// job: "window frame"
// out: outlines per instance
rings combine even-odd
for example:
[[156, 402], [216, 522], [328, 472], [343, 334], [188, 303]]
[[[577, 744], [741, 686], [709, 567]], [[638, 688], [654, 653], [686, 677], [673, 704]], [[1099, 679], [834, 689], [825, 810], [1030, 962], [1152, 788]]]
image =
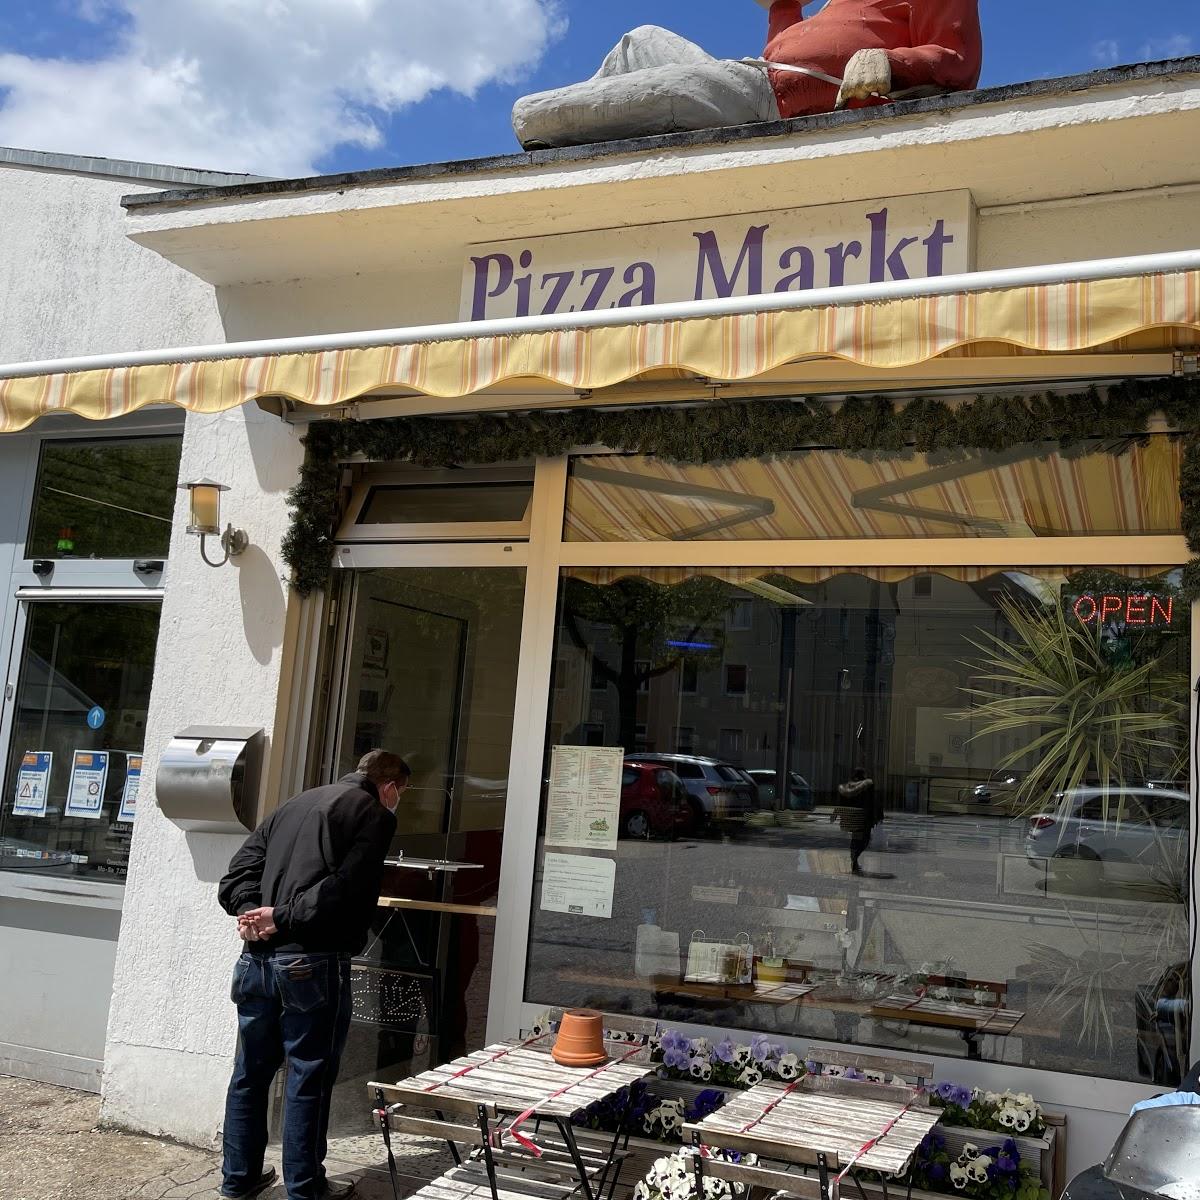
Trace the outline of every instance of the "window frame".
[[[8, 574], [8, 586], [0, 590], [0, 668], [3, 672], [6, 701], [0, 711], [0, 746], [7, 764], [10, 753], [21, 659], [27, 623], [28, 605], [41, 602], [158, 602], [161, 606], [170, 572], [170, 550], [160, 559], [55, 559], [50, 575], [38, 575], [27, 552], [44, 446], [49, 442], [123, 440], [139, 437], [185, 436], [185, 414], [173, 408], [158, 407], [98, 424], [70, 415], [45, 417], [23, 433], [7, 435], [0, 443], [0, 506], [14, 514], [15, 532], [7, 538], [0, 532], [0, 583]], [[27, 872], [7, 869], [0, 870], [0, 895], [118, 910], [122, 909], [126, 882], [58, 876], [30, 876]], [[171, 536], [174, 541], [182, 501], [177, 494]], [[162, 561], [162, 570], [145, 570], [145, 563]]]

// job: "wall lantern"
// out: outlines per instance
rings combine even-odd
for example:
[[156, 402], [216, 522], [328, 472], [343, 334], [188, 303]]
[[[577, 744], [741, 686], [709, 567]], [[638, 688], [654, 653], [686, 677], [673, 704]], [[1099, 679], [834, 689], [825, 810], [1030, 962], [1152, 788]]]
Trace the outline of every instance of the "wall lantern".
[[[247, 534], [241, 530], [235, 530], [230, 523], [221, 532], [220, 519], [220, 494], [230, 489], [226, 486], [205, 478], [182, 485], [189, 493], [190, 504], [188, 533], [199, 535], [201, 540], [200, 551], [205, 564], [214, 567], [224, 566], [232, 556], [243, 554], [249, 543]], [[217, 563], [209, 559], [205, 550], [205, 537], [219, 535], [225, 557]]]

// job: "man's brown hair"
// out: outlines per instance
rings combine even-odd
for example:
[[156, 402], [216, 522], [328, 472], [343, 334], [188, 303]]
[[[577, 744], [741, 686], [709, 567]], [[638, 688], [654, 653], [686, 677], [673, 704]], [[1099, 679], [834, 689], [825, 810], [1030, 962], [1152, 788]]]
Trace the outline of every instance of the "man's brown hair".
[[357, 770], [377, 785], [389, 782], [407, 782], [411, 776], [411, 768], [400, 756], [382, 749], [373, 749], [363, 756], [358, 764]]

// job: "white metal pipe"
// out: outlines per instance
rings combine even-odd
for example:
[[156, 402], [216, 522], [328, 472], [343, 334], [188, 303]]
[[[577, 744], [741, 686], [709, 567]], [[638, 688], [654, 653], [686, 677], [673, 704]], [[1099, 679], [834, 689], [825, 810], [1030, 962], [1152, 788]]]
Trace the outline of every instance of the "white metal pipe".
[[129, 367], [325, 351], [644, 324], [766, 312], [777, 312], [1042, 285], [1139, 276], [1200, 269], [1200, 249], [1127, 257], [976, 272], [933, 278], [822, 288], [807, 291], [678, 302], [602, 311], [458, 322], [401, 328], [301, 336], [166, 349], [126, 352], [0, 365], [0, 379]]

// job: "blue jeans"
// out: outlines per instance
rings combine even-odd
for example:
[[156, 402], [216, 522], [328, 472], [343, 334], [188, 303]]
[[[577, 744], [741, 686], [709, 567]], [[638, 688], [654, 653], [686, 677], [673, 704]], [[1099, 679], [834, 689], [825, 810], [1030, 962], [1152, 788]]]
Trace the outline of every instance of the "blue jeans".
[[234, 1196], [249, 1190], [260, 1179], [268, 1137], [267, 1122], [270, 1085], [283, 1062], [287, 1062], [282, 1150], [283, 1173], [289, 1200], [318, 1200], [325, 1193], [325, 1159], [331, 1097], [351, 1019], [350, 956], [324, 953], [280, 953], [268, 955], [243, 953], [235, 966], [231, 995], [238, 1009], [239, 1045], [227, 1097], [224, 1129], [223, 1192]]

